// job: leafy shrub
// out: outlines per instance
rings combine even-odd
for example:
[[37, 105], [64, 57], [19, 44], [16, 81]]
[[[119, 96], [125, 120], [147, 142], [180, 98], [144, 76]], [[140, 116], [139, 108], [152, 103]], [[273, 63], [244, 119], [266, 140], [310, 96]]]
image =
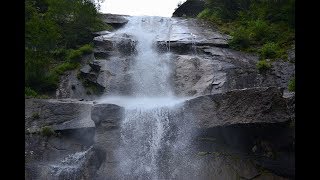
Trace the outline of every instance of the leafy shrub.
[[33, 113], [32, 116], [33, 119], [39, 119], [40, 117], [41, 116], [37, 113]]
[[50, 137], [51, 136], [56, 134], [52, 128], [48, 126], [43, 127], [41, 128], [41, 132], [40, 132], [42, 136]]
[[232, 20], [236, 18], [240, 10], [244, 10], [248, 9], [250, 4], [250, 0], [207, 0], [206, 3], [207, 7], [208, 7], [217, 11], [218, 11], [220, 17], [224, 19], [230, 19]]
[[68, 54], [68, 50], [67, 50], [64, 48], [59, 48], [55, 50], [52, 52], [52, 54], [55, 59], [64, 60], [66, 59], [64, 58], [66, 58]]
[[109, 31], [113, 30], [113, 27], [110, 25], [105, 23], [100, 19], [103, 19], [103, 17], [97, 17], [99, 18], [95, 19], [95, 23], [94, 23], [92, 31], [95, 32], [101, 31], [105, 31], [105, 30]]
[[54, 72], [58, 74], [58, 75], [62, 75], [65, 71], [76, 69], [78, 66], [79, 68], [79, 63], [71, 62], [65, 62], [61, 64], [54, 68]]
[[88, 54], [92, 52], [93, 50], [93, 49], [92, 45], [88, 44], [85, 45], [79, 48], [80, 52], [82, 52], [82, 54]]
[[39, 85], [39, 87], [42, 92], [55, 91], [58, 86], [59, 80], [59, 76], [55, 73], [51, 72], [47, 74], [44, 79], [42, 83], [42, 84]]
[[211, 10], [207, 8], [205, 9], [197, 15], [198, 18], [206, 20], [220, 25], [221, 23], [222, 25], [222, 22], [218, 15], [218, 12], [216, 11]]
[[260, 72], [264, 72], [270, 69], [271, 67], [271, 65], [268, 61], [264, 60], [260, 60], [256, 65], [256, 66], [259, 71]]
[[295, 77], [294, 77], [291, 79], [290, 80], [288, 84], [288, 90], [292, 92], [296, 91], [295, 90]]
[[267, 43], [263, 45], [260, 51], [260, 54], [262, 58], [268, 58], [272, 59], [277, 57], [279, 51], [279, 47], [276, 43], [270, 42], [271, 43]]
[[81, 58], [82, 54], [83, 53], [79, 50], [70, 50], [67, 57], [68, 60], [75, 61]]
[[38, 96], [37, 92], [32, 89], [29, 87], [25, 87], [25, 96], [28, 97], [37, 97]]
[[256, 41], [260, 41], [264, 39], [265, 39], [269, 38], [267, 37], [269, 33], [269, 27], [266, 21], [260, 20], [255, 20], [253, 21], [249, 21], [248, 24], [248, 31], [250, 32], [251, 38], [255, 40]]
[[211, 16], [211, 12], [210, 9], [207, 8], [205, 9], [198, 14], [197, 16], [198, 18], [207, 19]]
[[249, 33], [246, 28], [241, 27], [237, 29], [237, 30], [232, 33], [231, 34], [232, 38], [229, 42], [230, 46], [236, 49], [245, 49], [249, 47], [250, 43], [250, 37]]

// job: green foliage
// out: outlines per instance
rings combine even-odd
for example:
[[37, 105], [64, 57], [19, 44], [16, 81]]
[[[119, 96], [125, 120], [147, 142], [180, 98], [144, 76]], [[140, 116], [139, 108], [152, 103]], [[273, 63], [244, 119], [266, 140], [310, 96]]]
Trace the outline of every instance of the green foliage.
[[[93, 37], [91, 33], [95, 32], [99, 28], [108, 28], [100, 30], [106, 30], [110, 29], [110, 26], [105, 24], [98, 13], [96, 5], [89, 0], [26, 0], [25, 5], [25, 84], [36, 92], [41, 93], [49, 91], [54, 91], [57, 87], [59, 80], [59, 75], [63, 74], [66, 70], [74, 69], [77, 65], [71, 62], [77, 62], [83, 54], [91, 53], [93, 48], [89, 45], [84, 45], [91, 42]], [[77, 50], [68, 50], [77, 48], [83, 46]]]
[[113, 27], [111, 25], [107, 24], [100, 20], [97, 20], [97, 21], [94, 25], [92, 30], [95, 32], [101, 31], [105, 31], [105, 30], [109, 31], [113, 30]]
[[28, 98], [35, 98], [46, 99], [50, 98], [46, 95], [41, 95], [39, 94], [35, 91], [29, 87], [25, 87], [25, 97]]
[[50, 92], [55, 91], [58, 86], [59, 80], [59, 76], [55, 73], [51, 71], [49, 71], [47, 75], [44, 78], [42, 82], [43, 83], [38, 86], [41, 89], [38, 91], [45, 92]]
[[217, 11], [212, 10], [208, 8], [205, 9], [197, 15], [198, 18], [203, 19], [216, 24], [221, 25], [219, 26], [223, 25], [223, 23], [219, 16]]
[[54, 49], [52, 52], [52, 57], [56, 60], [60, 61], [64, 61], [65, 60], [67, 56], [69, 51], [67, 49], [63, 48], [56, 48], [58, 49]]
[[86, 44], [84, 45], [78, 49], [74, 50], [73, 49], [69, 51], [68, 56], [67, 54], [67, 59], [74, 62], [75, 61], [79, 60], [80, 59], [82, 55], [91, 53], [93, 50], [93, 49], [92, 45], [88, 44]]
[[252, 21], [249, 21], [248, 24], [247, 28], [250, 33], [252, 39], [256, 41], [260, 41], [267, 37], [270, 31], [269, 32], [269, 27], [266, 21], [260, 20], [256, 20]]
[[85, 44], [85, 45], [79, 48], [79, 49], [82, 53], [83, 54], [88, 54], [92, 53], [93, 49], [92, 45], [88, 44]]
[[39, 119], [40, 117], [41, 116], [37, 113], [33, 113], [32, 116], [33, 119]]
[[65, 71], [72, 70], [78, 68], [80, 64], [79, 63], [69, 62], [65, 62], [55, 67], [53, 71], [57, 74], [60, 75], [64, 74]]
[[35, 51], [27, 49], [25, 51], [25, 84], [26, 86], [31, 88], [37, 92], [44, 92], [56, 89], [59, 78], [55, 76], [50, 73], [50, 63], [52, 60], [50, 54], [47, 53], [42, 51]]
[[70, 50], [70, 52], [68, 54], [67, 59], [73, 61], [79, 60], [81, 58], [82, 54], [82, 52], [78, 49], [76, 50]]
[[272, 59], [277, 57], [279, 53], [279, 47], [276, 43], [270, 42], [272, 43], [267, 43], [263, 45], [260, 51], [260, 57], [266, 59]]
[[32, 89], [29, 87], [25, 87], [25, 96], [28, 97], [37, 97], [38, 96], [37, 92]]
[[42, 136], [49, 137], [53, 135], [57, 135], [56, 134], [52, 128], [48, 126], [44, 126], [46, 127], [42, 127], [40, 132]]
[[290, 80], [288, 84], [288, 90], [292, 92], [296, 91], [295, 90], [295, 77], [294, 77], [291, 79]]
[[282, 0], [278, 1], [270, 0], [261, 1], [241, 0], [206, 0], [206, 7], [197, 17], [208, 21], [217, 26], [219, 30], [232, 36], [232, 38], [229, 43], [232, 48], [239, 50], [248, 51], [261, 54], [262, 58], [281, 58], [285, 60], [287, 59], [287, 51], [294, 42], [295, 38], [294, 20], [295, 18], [295, 0]]
[[215, 11], [218, 13], [220, 18], [225, 19], [231, 19], [231, 20], [235, 19], [240, 11], [244, 11], [248, 9], [250, 5], [251, 0], [207, 0], [206, 2], [206, 6]]
[[26, 48], [31, 49], [36, 49], [37, 51], [41, 50], [42, 51], [47, 51], [53, 48], [55, 48], [61, 36], [59, 28], [57, 24], [48, 16], [40, 11], [40, 8], [36, 6], [36, 2], [31, 0], [27, 0], [25, 3], [26, 10], [25, 13], [26, 20], [25, 25], [25, 44]]
[[270, 69], [271, 68], [271, 64], [267, 61], [265, 60], [261, 60], [257, 62], [256, 66], [259, 71], [260, 72], [264, 72]]
[[229, 42], [230, 46], [236, 49], [240, 49], [243, 50], [249, 47], [250, 45], [250, 34], [248, 30], [242, 27], [239, 27], [238, 29], [231, 34], [232, 35], [232, 39]]

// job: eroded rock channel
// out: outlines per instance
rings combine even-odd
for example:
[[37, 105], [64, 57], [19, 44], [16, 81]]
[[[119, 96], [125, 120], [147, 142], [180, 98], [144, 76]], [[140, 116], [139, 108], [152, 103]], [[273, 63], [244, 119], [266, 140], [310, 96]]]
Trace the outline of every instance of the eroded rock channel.
[[[105, 15], [105, 21], [119, 29], [112, 31], [97, 32], [94, 40], [95, 48], [93, 54], [84, 58], [79, 72], [71, 71], [61, 80], [56, 99], [25, 99], [26, 151], [26, 179], [293, 179], [295, 170], [294, 94], [287, 93], [287, 83], [294, 74], [295, 66], [289, 62], [275, 62], [268, 74], [260, 74], [255, 66], [259, 58], [254, 55], [228, 49], [228, 41], [231, 37], [223, 34], [195, 19], [151, 17], [135, 17], [115, 15]], [[92, 91], [88, 94], [83, 82], [90, 83], [98, 93]]]

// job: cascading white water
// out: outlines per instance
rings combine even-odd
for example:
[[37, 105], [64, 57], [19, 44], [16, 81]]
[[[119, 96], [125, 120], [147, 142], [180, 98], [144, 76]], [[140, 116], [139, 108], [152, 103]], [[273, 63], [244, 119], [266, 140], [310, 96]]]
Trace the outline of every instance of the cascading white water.
[[[168, 46], [168, 52], [164, 53], [158, 53], [156, 49], [156, 39], [160, 36], [170, 38], [171, 18], [155, 17], [129, 17], [129, 23], [123, 28], [115, 32], [117, 34], [126, 34], [133, 37], [137, 42], [136, 50], [137, 52], [134, 58], [134, 64], [130, 71], [132, 82], [132, 97], [110, 96], [101, 98], [100, 103], [110, 103], [119, 105], [125, 108], [124, 118], [121, 125], [121, 145], [116, 154], [119, 164], [119, 172], [121, 179], [167, 179], [174, 170], [174, 168], [168, 168], [175, 165], [171, 162], [174, 160], [172, 156], [186, 146], [188, 135], [177, 133], [178, 129], [171, 120], [171, 118], [175, 105], [184, 101], [185, 99], [175, 97], [169, 83], [171, 74], [170, 67], [171, 54]], [[179, 138], [180, 145], [175, 142], [174, 138]], [[185, 140], [184, 142], [181, 137]]]
[[80, 172], [83, 167], [86, 160], [86, 155], [91, 149], [92, 151], [92, 145], [91, 147], [86, 150], [87, 151], [78, 152], [69, 155], [56, 164], [54, 164], [50, 165], [51, 170], [51, 174], [55, 177], [59, 178], [60, 179], [77, 179], [80, 173], [82, 172]]
[[156, 39], [158, 35], [169, 34], [169, 30], [168, 27], [170, 27], [171, 19], [169, 18], [155, 17], [131, 17], [128, 23], [125, 28], [121, 29], [118, 33], [123, 33], [131, 35], [138, 41], [136, 48], [137, 54], [134, 60], [135, 62], [132, 69], [132, 80], [134, 81], [133, 85], [132, 90], [133, 95], [138, 96], [172, 96], [172, 92], [168, 82], [170, 74], [169, 62], [170, 60], [170, 53], [158, 54], [153, 47]]

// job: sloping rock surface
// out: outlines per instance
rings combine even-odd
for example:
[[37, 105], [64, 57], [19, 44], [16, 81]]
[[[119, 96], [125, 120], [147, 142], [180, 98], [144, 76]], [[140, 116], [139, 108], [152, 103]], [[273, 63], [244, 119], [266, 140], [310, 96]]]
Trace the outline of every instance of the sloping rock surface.
[[235, 90], [219, 94], [202, 96], [186, 101], [183, 107], [184, 115], [185, 119], [193, 120], [196, 121], [199, 128], [210, 128], [218, 126], [225, 126], [237, 124], [264, 123], [277, 123], [289, 121], [290, 119], [289, 113], [287, 107], [286, 100], [282, 97], [282, 93], [277, 87], [267, 87], [265, 88], [254, 88], [238, 90]]

